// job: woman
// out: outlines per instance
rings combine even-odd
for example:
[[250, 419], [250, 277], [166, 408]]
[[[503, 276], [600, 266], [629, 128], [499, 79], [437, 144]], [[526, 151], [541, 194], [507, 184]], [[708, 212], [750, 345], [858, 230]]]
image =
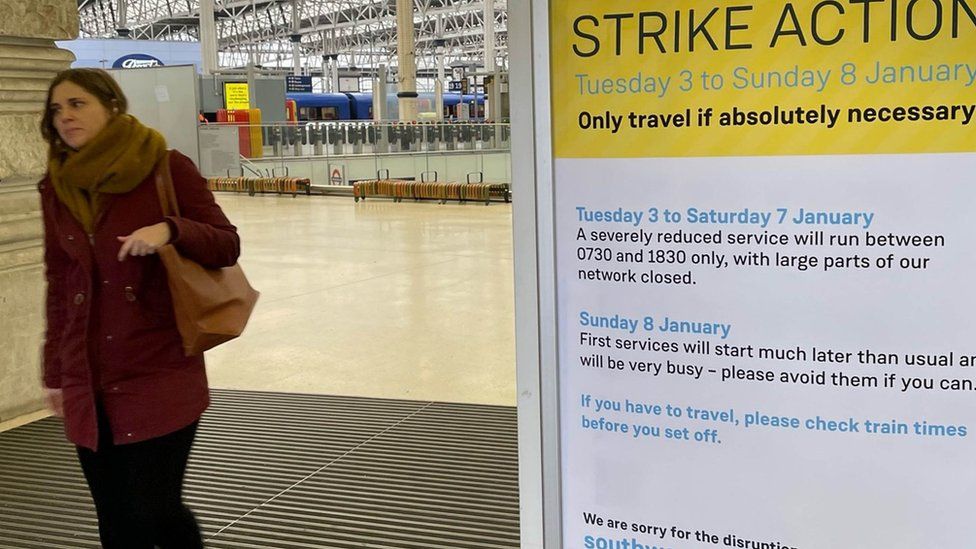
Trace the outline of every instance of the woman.
[[[109, 73], [96, 69], [69, 69], [57, 75], [50, 86], [40, 131], [49, 144], [48, 175], [39, 183], [45, 230], [45, 256], [47, 283], [47, 329], [43, 360], [43, 379], [50, 408], [64, 419], [67, 438], [76, 445], [79, 460], [95, 503], [103, 547], [130, 549], [189, 549], [203, 547], [196, 519], [182, 503], [182, 481], [198, 421], [210, 401], [203, 356], [185, 356], [175, 323], [165, 271], [155, 251], [169, 242], [184, 256], [212, 268], [234, 265], [239, 253], [239, 235], [221, 211], [193, 163], [175, 150], [168, 155], [164, 137], [126, 113], [128, 101]], [[167, 158], [182, 218], [163, 218], [155, 181], [157, 164]]]

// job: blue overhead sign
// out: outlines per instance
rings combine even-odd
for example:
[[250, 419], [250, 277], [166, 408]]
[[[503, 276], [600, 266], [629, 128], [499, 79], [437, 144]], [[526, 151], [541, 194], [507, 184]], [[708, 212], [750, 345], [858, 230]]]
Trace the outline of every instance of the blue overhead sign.
[[311, 76], [291, 75], [287, 75], [285, 79], [286, 81], [286, 93], [312, 93], [312, 83]]
[[164, 66], [163, 62], [157, 58], [147, 54], [129, 54], [118, 58], [113, 64], [113, 68], [138, 68]]

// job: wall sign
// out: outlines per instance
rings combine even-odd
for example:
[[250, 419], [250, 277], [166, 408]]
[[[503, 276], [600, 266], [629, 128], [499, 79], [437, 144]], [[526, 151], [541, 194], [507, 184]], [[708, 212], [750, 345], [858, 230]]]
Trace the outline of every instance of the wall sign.
[[684, 0], [657, 2], [563, 0], [550, 2], [551, 95], [563, 548], [907, 549], [972, 546], [968, 502], [976, 486], [976, 406], [976, 344], [972, 335], [976, 235], [969, 210], [975, 202], [976, 127], [976, 0], [917, 2], [857, 2]]
[[113, 68], [124, 68], [128, 69], [133, 68], [141, 68], [163, 66], [163, 62], [157, 58], [147, 54], [140, 54], [131, 54], [120, 57], [113, 64]]
[[312, 93], [312, 76], [292, 75], [288, 75], [285, 77], [286, 87], [286, 93]]
[[224, 85], [224, 91], [225, 107], [229, 110], [246, 110], [250, 108], [249, 99], [249, 89], [247, 83], [234, 83], [226, 82]]
[[348, 92], [351, 93], [360, 92], [360, 77], [339, 77], [338, 82], [339, 92], [344, 93]]

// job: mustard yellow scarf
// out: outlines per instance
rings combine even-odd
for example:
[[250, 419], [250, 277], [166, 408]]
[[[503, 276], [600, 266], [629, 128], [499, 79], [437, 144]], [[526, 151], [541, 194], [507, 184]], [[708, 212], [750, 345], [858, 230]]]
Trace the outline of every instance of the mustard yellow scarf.
[[93, 139], [78, 150], [63, 147], [50, 158], [48, 166], [50, 178], [58, 197], [89, 234], [93, 232], [95, 222], [102, 210], [109, 194], [123, 194], [132, 190], [148, 176], [167, 149], [165, 139], [159, 132], [146, 126], [130, 115], [116, 115]]

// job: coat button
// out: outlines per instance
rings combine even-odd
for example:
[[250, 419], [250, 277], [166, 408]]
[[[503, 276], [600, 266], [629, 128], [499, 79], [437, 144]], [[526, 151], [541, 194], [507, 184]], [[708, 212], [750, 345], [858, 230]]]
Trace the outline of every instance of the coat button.
[[113, 341], [113, 336], [111, 335], [107, 335], [106, 338], [106, 340], [110, 342]]
[[69, 235], [71, 234], [67, 235], [67, 240], [70, 241], [74, 241], [74, 235]]
[[127, 285], [124, 289], [125, 295], [125, 299], [130, 302], [132, 302], [136, 301], [136, 296], [132, 287]]
[[85, 298], [84, 294], [82, 293], [77, 293], [74, 298], [74, 302], [76, 305], [80, 305], [84, 302]]

